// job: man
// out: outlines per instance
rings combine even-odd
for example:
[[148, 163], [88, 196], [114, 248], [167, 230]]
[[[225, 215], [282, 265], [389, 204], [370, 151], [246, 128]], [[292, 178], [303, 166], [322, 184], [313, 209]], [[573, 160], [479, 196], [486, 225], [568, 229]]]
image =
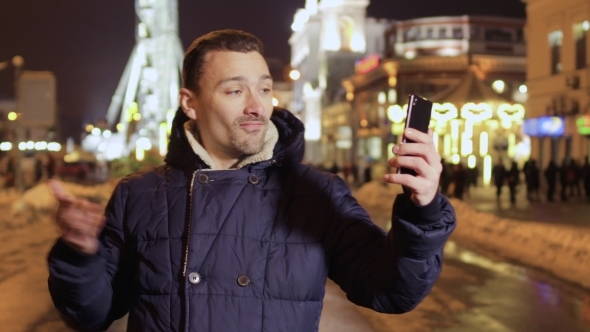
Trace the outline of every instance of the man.
[[412, 192], [395, 200], [392, 231], [387, 234], [372, 223], [339, 176], [317, 171], [301, 162], [304, 144], [302, 123], [288, 111], [272, 107], [272, 79], [262, 54], [262, 44], [254, 35], [234, 30], [224, 30], [210, 33], [197, 39], [186, 52], [183, 68], [183, 87], [180, 92], [181, 108], [174, 119], [166, 165], [131, 175], [120, 181], [102, 217], [99, 206], [65, 195], [56, 183], [51, 184], [60, 203], [56, 219], [63, 234], [49, 254], [49, 287], [54, 303], [71, 325], [84, 331], [104, 329], [129, 311], [128, 331], [317, 331], [327, 276], [339, 284], [352, 302], [381, 312], [402, 313], [413, 309], [428, 293], [441, 271], [443, 245], [455, 225], [454, 211], [445, 198], [437, 194], [441, 164], [430, 135], [410, 130], [404, 134], [418, 143], [394, 147], [397, 156], [389, 162], [392, 167], [407, 167], [418, 171], [418, 176], [387, 174], [384, 180], [407, 186]]

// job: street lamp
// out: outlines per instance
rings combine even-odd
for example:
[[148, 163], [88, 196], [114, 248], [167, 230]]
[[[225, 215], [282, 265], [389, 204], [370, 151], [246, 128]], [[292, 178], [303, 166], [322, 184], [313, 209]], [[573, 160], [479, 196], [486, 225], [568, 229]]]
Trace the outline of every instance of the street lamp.
[[292, 69], [289, 74], [289, 77], [294, 81], [298, 80], [301, 76], [301, 73], [296, 69]]
[[[21, 55], [17, 55], [12, 58], [12, 64], [15, 68], [14, 85], [14, 89], [15, 94], [14, 96], [16, 108], [15, 106], [16, 117], [15, 120], [18, 120], [19, 106], [20, 97], [19, 84], [20, 77], [22, 68], [24, 64], [24, 59]], [[23, 179], [21, 165], [21, 151], [19, 148], [16, 152], [15, 175], [15, 184], [18, 192], [22, 193], [24, 189]], [[18, 121], [15, 121], [16, 127], [16, 140], [17, 144], [23, 140], [22, 129]]]

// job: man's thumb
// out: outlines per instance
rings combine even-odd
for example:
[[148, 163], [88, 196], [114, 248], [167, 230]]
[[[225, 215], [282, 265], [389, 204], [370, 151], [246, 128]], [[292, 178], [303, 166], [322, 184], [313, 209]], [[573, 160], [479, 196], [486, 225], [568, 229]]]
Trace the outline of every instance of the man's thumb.
[[48, 184], [54, 196], [57, 200], [69, 202], [73, 202], [73, 198], [65, 194], [62, 186], [58, 181], [54, 180], [48, 180]]

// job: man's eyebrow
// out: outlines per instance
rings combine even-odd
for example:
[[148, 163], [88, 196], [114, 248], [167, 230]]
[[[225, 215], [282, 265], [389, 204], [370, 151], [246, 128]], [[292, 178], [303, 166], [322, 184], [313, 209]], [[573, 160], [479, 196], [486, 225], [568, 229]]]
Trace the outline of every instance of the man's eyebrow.
[[[249, 80], [246, 77], [242, 76], [234, 76], [236, 77], [232, 77], [220, 80], [216, 85], [216, 86], [220, 86], [226, 83], [231, 82], [244, 82]], [[260, 81], [269, 79], [272, 80], [273, 80], [272, 76], [268, 74], [262, 74], [259, 79]]]
[[272, 76], [268, 74], [263, 74], [260, 78], [260, 80], [264, 80], [268, 79], [273, 80]]

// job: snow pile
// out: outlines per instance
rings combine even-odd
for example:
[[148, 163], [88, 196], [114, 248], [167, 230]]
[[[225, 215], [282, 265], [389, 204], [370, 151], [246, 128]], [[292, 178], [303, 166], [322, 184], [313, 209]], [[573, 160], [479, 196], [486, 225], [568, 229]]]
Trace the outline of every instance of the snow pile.
[[455, 209], [458, 221], [457, 227], [452, 236], [457, 243], [470, 247], [479, 247], [486, 250], [490, 250], [499, 255], [522, 264], [546, 270], [564, 279], [581, 285], [590, 289], [590, 230], [582, 228], [563, 225], [554, 225], [532, 221], [527, 222], [501, 218], [491, 214], [476, 211], [465, 202], [455, 199], [450, 200]]
[[20, 195], [16, 190], [12, 189], [3, 189], [1, 190], [0, 191], [0, 205], [12, 204], [12, 203], [20, 197]]
[[[54, 213], [57, 207], [57, 203], [47, 183], [43, 182], [26, 191], [20, 196], [17, 194], [13, 197], [10, 211], [8, 215], [8, 219], [1, 223], [3, 227], [11, 229], [20, 227], [37, 222], [40, 213]], [[88, 186], [65, 182], [61, 182], [63, 188], [65, 193], [77, 197], [82, 197], [105, 206], [108, 201], [117, 182], [113, 181], [98, 185]]]
[[[459, 244], [468, 248], [484, 250], [524, 265], [542, 269], [548, 271], [565, 280], [590, 288], [590, 230], [564, 225], [554, 225], [532, 221], [521, 221], [498, 217], [493, 214], [476, 211], [465, 202], [457, 199], [449, 199], [455, 209], [458, 225], [451, 238]], [[359, 203], [368, 209], [377, 209], [383, 211], [391, 208], [393, 200], [397, 194], [401, 192], [401, 187], [396, 185], [386, 185], [379, 181], [372, 181], [359, 188], [354, 194]], [[380, 226], [386, 228], [383, 221], [374, 220]]]

